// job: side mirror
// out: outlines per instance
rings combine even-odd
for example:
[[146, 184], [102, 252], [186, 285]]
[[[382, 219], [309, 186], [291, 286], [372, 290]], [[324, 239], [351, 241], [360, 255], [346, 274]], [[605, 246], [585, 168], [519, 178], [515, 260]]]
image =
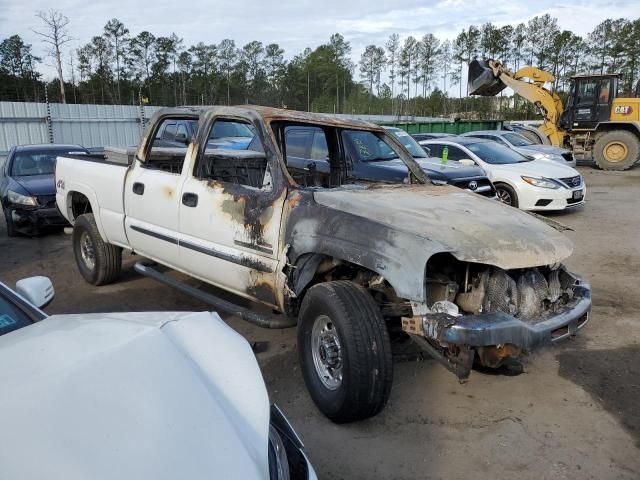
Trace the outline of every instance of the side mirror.
[[428, 147], [424, 145], [421, 146], [424, 151], [425, 151], [428, 156], [431, 156], [431, 149]]
[[188, 140], [187, 135], [183, 133], [180, 133], [176, 135], [175, 140], [177, 142], [185, 144], [188, 144]]
[[35, 276], [19, 280], [16, 284], [16, 292], [32, 304], [38, 308], [43, 308], [49, 304], [53, 300], [55, 293], [51, 280], [47, 277], [41, 276]]
[[475, 162], [473, 160], [469, 159], [463, 159], [459, 160], [459, 164], [460, 163], [467, 166], [471, 166], [475, 165]]

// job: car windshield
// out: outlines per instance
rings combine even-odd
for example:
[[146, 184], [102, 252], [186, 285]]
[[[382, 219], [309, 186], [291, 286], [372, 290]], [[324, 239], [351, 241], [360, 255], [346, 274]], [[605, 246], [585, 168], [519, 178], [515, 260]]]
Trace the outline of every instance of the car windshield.
[[392, 148], [381, 138], [376, 135], [372, 132], [364, 131], [351, 130], [343, 132], [346, 142], [350, 145], [352, 154], [356, 155], [360, 161], [365, 162], [387, 161], [396, 159], [399, 157]]
[[77, 149], [75, 150], [43, 150], [27, 152], [17, 152], [14, 156], [11, 168], [11, 175], [16, 176], [48, 175], [54, 173], [56, 157], [60, 155], [71, 154], [86, 154], [86, 151]]
[[519, 147], [524, 146], [533, 145], [533, 142], [532, 142], [523, 136], [517, 133], [507, 133], [502, 135], [508, 142], [514, 146]]
[[28, 325], [32, 323], [29, 317], [7, 298], [4, 295], [3, 287], [0, 286], [0, 336]]
[[414, 158], [427, 158], [428, 156], [424, 149], [420, 146], [414, 138], [406, 132], [402, 130], [398, 129], [391, 129], [390, 132], [398, 139]]
[[529, 159], [517, 152], [496, 142], [484, 141], [483, 142], [471, 143], [464, 146], [476, 155], [482, 160], [490, 164], [510, 164], [530, 161]]

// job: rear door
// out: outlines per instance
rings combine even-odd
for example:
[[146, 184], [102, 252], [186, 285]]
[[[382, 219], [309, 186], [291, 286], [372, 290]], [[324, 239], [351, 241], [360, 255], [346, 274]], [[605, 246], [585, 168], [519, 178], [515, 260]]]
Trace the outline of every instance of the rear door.
[[196, 277], [245, 297], [258, 300], [273, 306], [279, 306], [275, 272], [278, 272], [280, 224], [286, 190], [277, 158], [272, 153], [275, 147], [264, 148], [264, 132], [244, 143], [251, 148], [239, 149], [239, 142], [227, 141], [222, 149], [215, 132], [236, 130], [246, 132], [248, 127], [258, 133], [258, 126], [241, 117], [215, 116], [211, 115], [198, 138], [199, 149], [193, 168], [186, 177], [179, 198], [180, 255], [183, 268]]
[[169, 146], [159, 132], [165, 133], [169, 128], [175, 137], [177, 121], [183, 117], [166, 116], [157, 122], [157, 127], [146, 149], [144, 161], [136, 161], [126, 180], [125, 189], [125, 227], [129, 243], [136, 252], [170, 266], [177, 266], [179, 253], [178, 241], [180, 198], [180, 194], [187, 172], [185, 165], [190, 156], [191, 147], [184, 144], [177, 146]]

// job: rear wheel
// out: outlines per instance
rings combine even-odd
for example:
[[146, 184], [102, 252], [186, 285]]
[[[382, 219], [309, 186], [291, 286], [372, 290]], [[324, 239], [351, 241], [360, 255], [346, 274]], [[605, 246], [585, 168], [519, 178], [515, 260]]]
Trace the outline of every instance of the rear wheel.
[[594, 146], [594, 159], [599, 168], [603, 170], [625, 170], [631, 167], [640, 158], [640, 140], [637, 134], [624, 130], [616, 130], [603, 133], [597, 136]]
[[513, 207], [518, 208], [519, 204], [517, 194], [514, 189], [510, 186], [506, 184], [502, 183], [495, 184], [496, 191], [499, 201], [505, 204]]
[[301, 368], [306, 385], [315, 404], [331, 420], [339, 424], [368, 418], [380, 412], [386, 404], [390, 393], [393, 375], [393, 368], [390, 341], [386, 326], [379, 309], [372, 297], [363, 287], [348, 281], [335, 281], [316, 285], [307, 292], [300, 310], [298, 332], [298, 343]]
[[4, 209], [3, 212], [5, 218], [7, 234], [8, 237], [13, 237], [17, 236], [17, 233], [14, 226], [11, 211], [8, 209]]
[[97, 228], [93, 214], [83, 214], [76, 219], [73, 230], [73, 243], [75, 259], [81, 274], [86, 281], [94, 285], [101, 285], [113, 282], [119, 275], [121, 270], [122, 256], [122, 249], [104, 242]]

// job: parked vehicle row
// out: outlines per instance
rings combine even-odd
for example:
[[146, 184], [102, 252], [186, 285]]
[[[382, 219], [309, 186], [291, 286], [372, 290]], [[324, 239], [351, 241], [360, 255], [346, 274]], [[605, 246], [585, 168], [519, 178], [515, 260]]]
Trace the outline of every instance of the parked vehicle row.
[[[409, 153], [405, 136], [366, 122], [263, 107], [246, 106], [166, 109], [155, 114], [140, 144], [134, 162], [129, 166], [87, 156], [65, 155], [58, 157], [56, 171], [57, 207], [73, 226], [73, 249], [80, 273], [90, 284], [101, 285], [117, 281], [123, 248], [240, 296], [269, 306], [276, 313], [260, 314], [209, 296], [215, 304], [259, 325], [274, 328], [297, 325], [301, 370], [312, 400], [327, 417], [336, 422], [356, 421], [375, 415], [385, 407], [393, 380], [390, 334], [409, 338], [463, 380], [468, 377], [475, 362], [493, 368], [518, 358], [524, 351], [574, 335], [589, 319], [591, 292], [588, 282], [567, 270], [562, 263], [572, 252], [572, 242], [546, 223], [494, 200], [430, 180], [421, 163], [420, 152]], [[493, 153], [478, 166], [507, 169], [500, 161], [503, 150], [527, 163], [533, 161], [493, 141], [467, 138], [467, 161], [477, 144]], [[186, 145], [166, 146], [158, 134], [169, 124], [186, 120], [198, 127]], [[214, 139], [218, 130], [254, 132], [245, 148], [219, 148]], [[375, 180], [358, 168], [385, 162], [395, 163], [398, 181]], [[193, 288], [148, 265], [138, 264], [137, 271], [187, 291]], [[544, 168], [572, 169], [544, 159]]]
[[464, 135], [420, 142], [428, 148], [434, 156], [442, 156], [443, 150], [447, 148], [449, 158], [464, 162], [470, 162], [481, 167], [486, 173], [495, 186], [498, 197], [505, 204], [525, 210], [537, 211], [552, 210], [563, 210], [581, 205], [585, 202], [586, 188], [583, 178], [574, 168], [546, 159], [532, 159], [498, 142], [488, 139], [478, 138], [473, 135]]
[[0, 396], [0, 478], [40, 479], [54, 476], [71, 480], [127, 478], [151, 479], [206, 478], [284, 480], [314, 480], [316, 476], [299, 438], [279, 408], [270, 404], [257, 362], [247, 341], [223, 322], [216, 313], [152, 312], [116, 313], [47, 316], [40, 308], [53, 299], [53, 285], [44, 276], [19, 281], [15, 292], [0, 282], [0, 382], [2, 389]]

